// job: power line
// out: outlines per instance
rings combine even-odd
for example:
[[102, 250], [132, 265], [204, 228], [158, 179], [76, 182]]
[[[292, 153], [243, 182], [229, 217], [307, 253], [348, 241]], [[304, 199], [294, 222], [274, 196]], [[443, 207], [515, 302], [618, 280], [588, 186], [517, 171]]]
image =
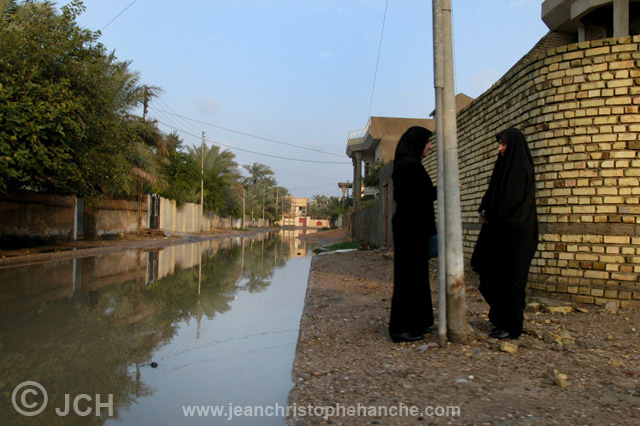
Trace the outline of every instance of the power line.
[[369, 109], [367, 117], [370, 118], [373, 99], [375, 88], [379, 63], [380, 56], [383, 37], [388, 5], [388, 0], [386, 0], [385, 4], [385, 8], [383, 20], [381, 33], [378, 51], [376, 65], [374, 75], [372, 91], [371, 93]]
[[158, 111], [164, 112], [171, 115], [174, 115], [181, 118], [216, 128], [234, 133], [259, 139], [279, 144], [293, 147], [297, 148], [316, 152], [340, 157], [344, 157], [344, 155], [338, 154], [333, 153], [315, 149], [292, 144], [256, 135], [245, 132], [232, 129], [220, 126], [210, 123], [187, 117], [152, 107], [151, 109]]
[[[176, 111], [171, 108], [165, 101], [158, 96], [158, 97], [155, 98], [167, 109], [175, 116], [177, 116], [178, 115]], [[180, 121], [190, 128], [196, 131], [196, 132], [200, 132], [200, 129], [199, 129], [194, 125], [190, 122], [186, 120], [180, 118]]]
[[[213, 144], [226, 147], [232, 149], [263, 156], [293, 161], [312, 163], [335, 164], [352, 164], [349, 162], [336, 162], [326, 161], [308, 160], [286, 157], [279, 156], [268, 154], [261, 153], [227, 145], [219, 142], [216, 142], [210, 139], [205, 140]], [[164, 125], [173, 129], [194, 137], [200, 137], [184, 130], [168, 124], [159, 120], [157, 121]]]
[[102, 27], [101, 31], [103, 30], [112, 23], [119, 17], [129, 8], [138, 0], [133, 0], [130, 4], [119, 13], [110, 21], [105, 25]]

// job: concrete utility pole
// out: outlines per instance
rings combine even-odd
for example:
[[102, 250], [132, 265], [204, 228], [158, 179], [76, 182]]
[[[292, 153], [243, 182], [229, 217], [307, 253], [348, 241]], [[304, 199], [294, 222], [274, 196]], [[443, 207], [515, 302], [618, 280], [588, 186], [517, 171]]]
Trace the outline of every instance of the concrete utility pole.
[[265, 208], [266, 190], [266, 181], [263, 180], [263, 197], [262, 216], [262, 224], [264, 227], [265, 213]]
[[246, 207], [245, 201], [246, 197], [246, 191], [244, 185], [242, 185], [242, 209], [242, 213], [241, 228], [244, 229], [245, 229], [245, 225]]
[[[440, 117], [436, 117], [441, 127], [437, 128], [442, 147], [437, 150], [442, 153], [442, 165], [438, 165], [438, 188], [444, 184], [443, 198], [439, 198], [439, 203], [444, 200], [444, 208], [439, 210], [439, 223], [444, 218], [444, 235], [445, 241], [439, 248], [444, 248], [444, 252], [439, 252], [439, 256], [444, 255], [447, 289], [446, 296], [447, 336], [452, 343], [467, 343], [467, 337], [464, 270], [464, 260], [462, 246], [462, 226], [460, 206], [460, 190], [457, 145], [457, 133], [452, 35], [452, 15], [451, 0], [433, 0], [434, 15], [434, 58], [436, 67], [441, 64], [435, 74], [436, 80], [441, 77], [441, 81], [436, 81], [436, 90], [441, 84], [441, 96], [436, 95], [436, 101], [440, 105]], [[440, 46], [435, 45], [436, 39], [441, 34]], [[440, 217], [441, 210], [445, 211], [444, 217]], [[435, 19], [440, 19], [440, 24], [436, 25]]]
[[201, 232], [203, 229], [203, 191], [204, 185], [203, 187], [204, 175], [204, 157], [205, 137], [205, 133], [203, 130], [202, 134], [201, 155], [201, 192], [200, 215], [199, 219], [200, 225], [199, 227]]
[[[446, 235], [446, 223], [444, 184], [444, 151], [443, 132], [438, 130], [443, 129], [442, 99], [444, 84], [444, 67], [442, 47], [442, 9], [441, 0], [433, 0], [433, 41], [434, 63], [434, 84], [436, 99], [436, 144], [437, 166], [437, 195], [438, 199], [437, 208], [438, 218], [437, 229], [438, 235], [442, 236]], [[438, 280], [439, 290], [438, 306], [439, 318], [438, 328], [439, 342], [441, 346], [447, 342], [446, 275], [446, 238], [439, 237], [438, 242], [438, 252], [442, 254], [438, 256]]]

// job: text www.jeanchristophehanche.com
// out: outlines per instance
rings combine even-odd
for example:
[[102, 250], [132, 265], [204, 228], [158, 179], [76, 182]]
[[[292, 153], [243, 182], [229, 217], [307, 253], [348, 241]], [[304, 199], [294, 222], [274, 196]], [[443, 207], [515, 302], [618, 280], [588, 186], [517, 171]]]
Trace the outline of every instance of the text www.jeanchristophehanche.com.
[[402, 404], [390, 406], [371, 406], [358, 403], [357, 405], [344, 405], [338, 404], [330, 406], [296, 405], [285, 406], [277, 404], [269, 406], [245, 406], [232, 404], [215, 406], [196, 405], [192, 406], [181, 406], [185, 417], [221, 417], [230, 420], [236, 417], [318, 417], [326, 419], [333, 417], [417, 417], [421, 416], [430, 417], [458, 417], [462, 414], [459, 406], [431, 406], [421, 407]]

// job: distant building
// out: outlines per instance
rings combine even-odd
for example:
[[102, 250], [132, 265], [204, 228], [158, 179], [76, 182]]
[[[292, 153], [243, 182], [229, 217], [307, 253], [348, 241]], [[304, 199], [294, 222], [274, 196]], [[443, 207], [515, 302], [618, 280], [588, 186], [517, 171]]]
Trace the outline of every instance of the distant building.
[[290, 208], [288, 212], [283, 212], [282, 220], [279, 224], [282, 226], [305, 227], [317, 228], [330, 227], [329, 220], [313, 219], [308, 215], [309, 209], [309, 199], [289, 196], [290, 202]]

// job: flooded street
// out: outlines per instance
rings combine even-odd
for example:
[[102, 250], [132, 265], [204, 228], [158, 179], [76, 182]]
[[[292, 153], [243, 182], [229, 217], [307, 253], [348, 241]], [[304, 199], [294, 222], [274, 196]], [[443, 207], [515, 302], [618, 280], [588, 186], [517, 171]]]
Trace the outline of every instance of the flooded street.
[[[226, 238], [150, 251], [134, 250], [103, 256], [0, 269], [0, 424], [103, 424], [108, 425], [189, 424], [282, 425], [285, 416], [274, 407], [285, 407], [292, 384], [291, 373], [311, 258], [310, 248], [289, 230], [247, 238]], [[13, 402], [30, 415], [43, 405], [42, 392], [31, 385], [14, 392], [17, 386], [26, 381], [38, 382], [46, 392], [48, 400], [43, 411], [35, 416], [18, 415]], [[266, 413], [260, 417], [228, 416], [247, 406], [264, 408]], [[199, 406], [222, 409], [216, 415], [198, 416]]]

